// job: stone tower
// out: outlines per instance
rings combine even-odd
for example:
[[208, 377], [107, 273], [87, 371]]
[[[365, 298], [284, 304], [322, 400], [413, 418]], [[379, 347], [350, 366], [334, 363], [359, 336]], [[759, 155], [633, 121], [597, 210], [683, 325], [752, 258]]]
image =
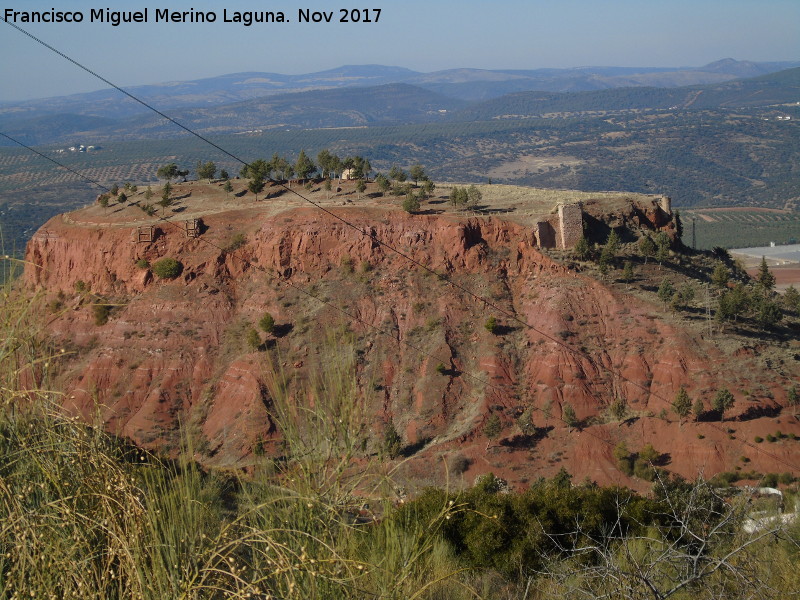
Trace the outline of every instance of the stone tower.
[[583, 235], [582, 205], [580, 203], [558, 204], [558, 226], [557, 240], [558, 248], [563, 249], [573, 248]]

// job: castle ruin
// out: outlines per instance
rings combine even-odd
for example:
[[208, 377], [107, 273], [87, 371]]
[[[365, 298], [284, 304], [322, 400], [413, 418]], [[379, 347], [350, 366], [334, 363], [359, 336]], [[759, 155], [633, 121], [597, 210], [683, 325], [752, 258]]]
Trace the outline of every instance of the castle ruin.
[[[585, 202], [559, 203], [548, 216], [534, 224], [532, 234], [534, 244], [541, 248], [556, 248], [561, 250], [573, 248], [584, 235], [584, 217], [598, 218], [598, 208], [603, 206], [602, 200], [589, 200]], [[620, 226], [627, 222], [639, 227], [644, 227], [654, 230], [674, 230], [674, 224], [672, 220], [671, 200], [669, 196], [651, 196], [649, 200], [629, 200], [627, 207], [618, 207], [610, 213], [604, 213], [603, 221], [609, 218], [612, 227]]]
[[552, 248], [565, 249], [573, 247], [583, 235], [583, 213], [582, 204], [578, 202], [569, 204], [558, 203], [554, 214], [546, 220], [539, 221], [534, 225], [533, 234], [536, 245], [543, 248]]

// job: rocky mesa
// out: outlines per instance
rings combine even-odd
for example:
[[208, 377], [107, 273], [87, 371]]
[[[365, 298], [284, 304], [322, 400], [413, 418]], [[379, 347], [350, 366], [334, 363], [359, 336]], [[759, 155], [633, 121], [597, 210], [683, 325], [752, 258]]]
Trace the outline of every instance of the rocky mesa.
[[[419, 214], [408, 214], [370, 188], [363, 196], [344, 186], [331, 195], [318, 185], [304, 192], [320, 209], [273, 185], [258, 201], [238, 182], [233, 195], [222, 193], [221, 184], [195, 182], [174, 186], [179, 202], [165, 215], [146, 216], [137, 196], [106, 208], [96, 205], [51, 219], [28, 243], [24, 286], [42, 293], [51, 310], [46, 331], [65, 352], [58, 377], [65, 392], [64, 408], [146, 447], [173, 450], [188, 437], [202, 462], [245, 469], [258, 452], [277, 452], [280, 431], [272, 410], [276, 377], [290, 381], [297, 391], [327, 370], [338, 351], [352, 359], [353, 398], [364, 414], [364, 455], [378, 452], [390, 423], [402, 437], [403, 474], [416, 485], [440, 483], [449, 475], [467, 483], [489, 470], [517, 486], [565, 467], [577, 480], [587, 477], [601, 483], [642, 484], [621, 471], [613, 451], [621, 441], [633, 452], [651, 443], [665, 468], [689, 477], [746, 467], [764, 472], [791, 472], [800, 455], [800, 443], [785, 437], [770, 445], [752, 442], [776, 431], [800, 435], [800, 425], [788, 409], [787, 389], [798, 380], [798, 362], [790, 349], [757, 339], [747, 344], [706, 328], [702, 317], [687, 320], [670, 312], [645, 285], [625, 285], [612, 275], [605, 279], [569, 251], [584, 233], [590, 241], [603, 243], [612, 229], [632, 248], [639, 236], [663, 231], [674, 241], [675, 225], [667, 198], [621, 195], [543, 194], [505, 186], [484, 186], [487, 207], [466, 213], [447, 206], [444, 195], [425, 202]], [[681, 386], [710, 413], [714, 394], [727, 387], [736, 400], [724, 418], [679, 419], [670, 408]], [[686, 268], [638, 262], [642, 275], [683, 277]], [[180, 273], [172, 279], [156, 276], [153, 265], [166, 256], [180, 262]], [[275, 323], [265, 331], [258, 324], [267, 312]]]

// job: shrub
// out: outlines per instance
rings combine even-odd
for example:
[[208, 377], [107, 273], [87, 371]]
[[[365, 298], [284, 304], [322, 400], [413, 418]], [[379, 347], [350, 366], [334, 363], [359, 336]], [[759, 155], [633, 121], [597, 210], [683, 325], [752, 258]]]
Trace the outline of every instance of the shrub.
[[346, 255], [341, 258], [340, 265], [343, 273], [348, 274], [352, 274], [354, 271], [354, 261], [350, 256]]
[[150, 265], [149, 261], [143, 258], [141, 258], [135, 263], [138, 268], [143, 269], [149, 269]]
[[655, 478], [656, 470], [648, 463], [640, 458], [635, 461], [633, 471], [634, 469], [634, 475], [638, 478], [647, 481], [653, 481]]
[[755, 436], [754, 440], [756, 444], [757, 443], [761, 443], [763, 442], [763, 438], [760, 436]]
[[499, 330], [499, 325], [496, 320], [495, 316], [490, 316], [487, 320], [484, 325], [485, 329], [492, 334], [497, 334]]
[[77, 280], [74, 285], [74, 287], [75, 291], [79, 293], [83, 293], [87, 292], [89, 288], [87, 284], [82, 280]]
[[418, 197], [412, 193], [408, 193], [403, 201], [402, 206], [403, 210], [407, 212], [412, 214], [418, 212], [420, 209], [420, 202]]
[[489, 417], [484, 428], [484, 432], [485, 436], [491, 440], [496, 439], [500, 434], [502, 430], [502, 424], [498, 415], [497, 414], [493, 414], [489, 416]]
[[246, 340], [248, 345], [251, 349], [256, 350], [261, 346], [261, 340], [257, 330], [251, 327], [248, 331]]
[[467, 471], [472, 461], [461, 453], [459, 452], [450, 458], [448, 467], [451, 475], [459, 475]]
[[446, 366], [442, 363], [440, 361], [435, 368], [436, 371], [441, 374], [445, 374], [447, 370]]
[[153, 272], [161, 279], [173, 279], [179, 276], [183, 270], [183, 265], [175, 259], [166, 257], [168, 258], [163, 258], [155, 262], [152, 267]]
[[231, 252], [236, 250], [244, 246], [247, 242], [246, 236], [242, 233], [237, 233], [231, 238], [224, 248], [225, 252]]
[[[104, 325], [108, 322], [110, 311], [111, 313], [111, 307], [106, 304], [97, 303], [93, 305], [92, 310], [95, 325], [100, 326]], [[103, 302], [103, 299], [98, 299], [98, 302]]]
[[399, 455], [402, 448], [402, 439], [396, 429], [392, 420], [387, 423], [384, 433], [383, 449], [390, 459], [394, 459]]
[[562, 419], [569, 429], [578, 426], [578, 420], [574, 409], [569, 403], [564, 403], [562, 407]]
[[48, 302], [48, 310], [52, 313], [56, 313], [62, 309], [64, 305], [63, 299], [56, 298]]
[[631, 455], [625, 442], [621, 440], [613, 450], [613, 455], [617, 462], [618, 468], [625, 474], [629, 476], [633, 475], [633, 463]]
[[762, 486], [775, 488], [778, 484], [778, 473], [768, 473], [764, 475], [761, 481]]
[[259, 321], [259, 327], [267, 333], [271, 333], [274, 331], [274, 327], [275, 323], [274, 319], [270, 313], [265, 313]]
[[609, 411], [612, 417], [617, 420], [623, 420], [627, 414], [628, 409], [626, 400], [622, 398], [616, 398], [609, 407]]

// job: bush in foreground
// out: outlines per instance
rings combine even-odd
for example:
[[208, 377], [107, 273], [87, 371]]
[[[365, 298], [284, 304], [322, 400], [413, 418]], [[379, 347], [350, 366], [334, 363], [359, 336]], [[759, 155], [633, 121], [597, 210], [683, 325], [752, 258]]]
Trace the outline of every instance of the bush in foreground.
[[181, 262], [169, 257], [157, 260], [152, 266], [152, 270], [160, 279], [175, 279], [183, 272], [183, 266]]

